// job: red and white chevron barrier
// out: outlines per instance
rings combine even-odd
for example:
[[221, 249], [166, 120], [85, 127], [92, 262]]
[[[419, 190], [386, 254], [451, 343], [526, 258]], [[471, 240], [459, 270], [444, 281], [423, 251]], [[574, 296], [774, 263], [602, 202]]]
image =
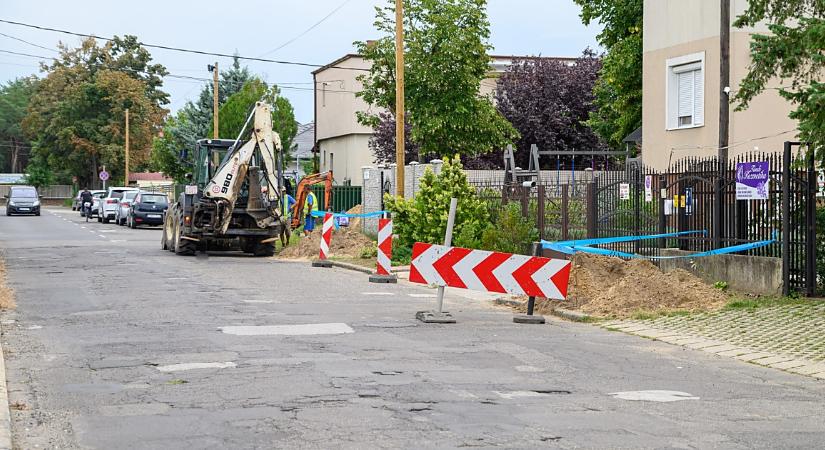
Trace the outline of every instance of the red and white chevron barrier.
[[409, 281], [419, 283], [453, 287], [482, 291], [541, 297], [562, 300], [566, 298], [571, 265], [570, 261], [548, 258], [443, 246], [423, 243], [414, 243]]
[[322, 228], [322, 232], [320, 244], [320, 251], [319, 260], [326, 260], [328, 256], [329, 252], [330, 245], [332, 232], [334, 224], [333, 213], [327, 212], [324, 217]]
[[392, 220], [382, 218], [378, 220], [378, 241], [377, 264], [377, 268], [376, 273], [379, 275], [390, 275], [392, 248], [392, 240], [393, 236], [392, 229]]

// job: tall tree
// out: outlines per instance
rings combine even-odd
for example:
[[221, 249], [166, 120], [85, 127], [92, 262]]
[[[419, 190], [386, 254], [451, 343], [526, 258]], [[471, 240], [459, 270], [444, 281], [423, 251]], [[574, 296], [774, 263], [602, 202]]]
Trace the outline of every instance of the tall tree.
[[29, 102], [37, 86], [38, 80], [35, 76], [15, 79], [0, 87], [0, 166], [0, 170], [15, 173], [22, 172], [28, 161], [28, 155], [31, 144], [24, 134], [21, 124], [26, 114]]
[[643, 15], [643, 0], [574, 0], [582, 9], [581, 17], [584, 24], [589, 25], [595, 21], [605, 27], [597, 37], [600, 45], [606, 49], [600, 76], [594, 88], [596, 109], [591, 115], [588, 123], [612, 148], [621, 149], [623, 139], [641, 125], [642, 113], [642, 66], [643, 48], [642, 37]]
[[[192, 150], [197, 140], [212, 137], [213, 117], [213, 84], [209, 82], [204, 84], [195, 102], [188, 101], [175, 116], [169, 117], [163, 127], [163, 136], [156, 139], [152, 149], [152, 168], [163, 172], [171, 176], [180, 182], [184, 181], [183, 177], [190, 169], [187, 161], [180, 161], [179, 156], [182, 149]], [[244, 84], [254, 78], [246, 66], [241, 66], [236, 56], [229, 69], [221, 71], [219, 77], [219, 106], [225, 104], [230, 97], [240, 91]], [[224, 138], [235, 137], [231, 133], [220, 135]], [[226, 129], [220, 124], [221, 131]], [[232, 132], [237, 133], [239, 129]]]
[[[424, 154], [463, 155], [483, 154], [505, 146], [517, 137], [517, 132], [496, 110], [490, 99], [479, 95], [479, 85], [489, 72], [489, 23], [486, 13], [486, 0], [404, 0], [405, 82], [405, 106], [411, 127], [410, 138]], [[384, 36], [376, 42], [355, 42], [358, 51], [372, 64], [369, 74], [360, 76], [365, 88], [359, 94], [368, 104], [395, 111], [395, 3], [391, 0], [388, 7], [377, 7], [375, 26]], [[358, 119], [362, 123], [376, 128], [382, 120], [377, 114], [361, 113]]]
[[105, 164], [114, 181], [123, 176], [125, 129], [125, 109], [130, 109], [130, 129], [131, 165], [136, 168], [148, 161], [152, 139], [158, 130], [166, 111], [162, 106], [168, 103], [168, 95], [160, 89], [163, 77], [167, 72], [163, 66], [151, 63], [151, 56], [146, 49], [142, 48], [134, 36], [117, 37], [100, 47], [94, 39], [85, 39], [77, 49], [61, 45], [58, 59], [42, 68], [48, 74], [40, 82], [30, 102], [27, 115], [23, 122], [24, 131], [34, 143], [34, 153], [38, 162], [53, 172], [57, 181], [66, 182], [75, 175], [83, 185], [95, 182], [97, 171]]
[[496, 95], [498, 108], [520, 133], [521, 137], [516, 144], [516, 163], [522, 167], [528, 167], [530, 146], [535, 143], [541, 150], [570, 151], [604, 150], [605, 144], [585, 122], [594, 110], [594, 99], [593, 88], [598, 78], [601, 63], [592, 50], [586, 49], [578, 60], [572, 65], [556, 60], [544, 58], [535, 58], [520, 60], [511, 65], [499, 80]]
[[263, 100], [272, 106], [272, 114], [273, 130], [279, 134], [287, 161], [291, 160], [290, 150], [297, 131], [297, 124], [294, 117], [294, 110], [289, 100], [279, 95], [281, 90], [275, 85], [269, 86], [259, 79], [254, 78], [244, 84], [241, 90], [230, 96], [220, 110], [219, 119], [220, 135], [235, 138], [238, 134], [257, 101]]
[[771, 34], [753, 34], [751, 44], [751, 61], [748, 73], [742, 81], [734, 99], [738, 103], [737, 110], [746, 109], [754, 98], [766, 89], [769, 82], [778, 78], [784, 81], [778, 89], [779, 94], [795, 106], [788, 117], [798, 121], [801, 140], [811, 143], [817, 152], [818, 158], [825, 158], [825, 83], [821, 79], [825, 69], [825, 3], [821, 0], [751, 0], [743, 14], [734, 22], [736, 27], [751, 27], [761, 22], [767, 22]]

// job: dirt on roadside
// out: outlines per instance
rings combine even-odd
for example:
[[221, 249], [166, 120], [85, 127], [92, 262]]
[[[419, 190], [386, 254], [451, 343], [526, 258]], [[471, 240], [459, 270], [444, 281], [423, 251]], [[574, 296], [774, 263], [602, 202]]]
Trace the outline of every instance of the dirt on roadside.
[[682, 269], [677, 269], [666, 273], [661, 271], [651, 261], [638, 259], [627, 261], [617, 258], [581, 253], [572, 256], [572, 266], [567, 300], [562, 302], [554, 301], [544, 301], [537, 304], [537, 313], [547, 312], [556, 307], [580, 311], [596, 317], [626, 318], [641, 312], [653, 314], [676, 310], [691, 311], [715, 310], [725, 305], [727, 297], [724, 293], [708, 285], [694, 275]]
[[6, 280], [6, 271], [5, 262], [0, 258], [0, 309], [12, 309], [16, 307], [14, 296], [14, 291], [7, 285]]
[[[330, 257], [360, 258], [365, 248], [374, 248], [376, 245], [372, 240], [360, 232], [358, 228], [354, 228], [351, 221], [349, 227], [341, 227], [337, 230], [333, 230], [330, 245]], [[289, 246], [279, 253], [277, 257], [291, 259], [308, 259], [317, 258], [319, 254], [321, 233], [321, 227], [316, 227], [315, 231], [308, 236], [302, 237], [300, 241], [296, 244]], [[300, 230], [295, 230], [295, 232], [300, 232]]]

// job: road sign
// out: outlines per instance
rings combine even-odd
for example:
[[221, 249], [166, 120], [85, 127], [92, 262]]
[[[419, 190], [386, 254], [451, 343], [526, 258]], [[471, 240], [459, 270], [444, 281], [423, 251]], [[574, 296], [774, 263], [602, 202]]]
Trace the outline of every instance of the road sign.
[[549, 298], [562, 300], [566, 298], [571, 264], [570, 261], [533, 256], [529, 256], [420, 243], [414, 243], [409, 281], [418, 283], [461, 288], [474, 290]]
[[99, 173], [99, 179], [102, 181], [107, 181], [109, 178], [109, 173], [104, 170]]

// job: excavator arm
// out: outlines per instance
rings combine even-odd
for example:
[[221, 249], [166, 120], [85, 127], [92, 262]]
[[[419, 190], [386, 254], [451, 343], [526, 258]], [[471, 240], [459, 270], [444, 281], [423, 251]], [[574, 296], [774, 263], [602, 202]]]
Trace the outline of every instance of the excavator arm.
[[321, 173], [308, 175], [302, 178], [296, 189], [295, 203], [293, 207], [291, 225], [292, 229], [298, 228], [303, 217], [303, 210], [305, 202], [309, 194], [311, 185], [323, 183], [325, 187], [324, 198], [324, 204], [329, 207], [331, 202], [333, 175], [332, 171], [329, 171]]
[[[266, 194], [270, 204], [275, 205], [279, 204], [280, 189], [277, 185], [276, 161], [276, 151], [281, 151], [281, 143], [279, 135], [273, 131], [272, 126], [270, 106], [262, 102], [257, 102], [253, 113], [254, 117], [252, 135], [249, 141], [237, 149], [233, 148], [232, 152], [225, 158], [205, 187], [203, 193], [204, 197], [214, 200], [217, 204], [217, 215], [215, 225], [215, 229], [224, 234], [228, 228], [243, 182], [247, 177], [250, 162], [257, 149], [261, 156], [263, 173], [267, 184]], [[275, 219], [280, 219], [280, 210], [276, 207], [271, 210], [276, 215]]]

